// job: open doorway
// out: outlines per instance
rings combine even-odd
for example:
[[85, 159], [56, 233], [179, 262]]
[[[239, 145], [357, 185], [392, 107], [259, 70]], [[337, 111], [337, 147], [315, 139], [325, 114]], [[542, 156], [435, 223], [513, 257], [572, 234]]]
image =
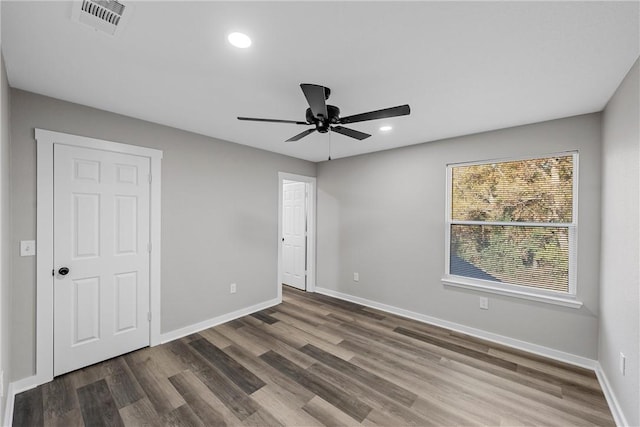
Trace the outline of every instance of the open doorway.
[[313, 292], [315, 288], [315, 218], [316, 178], [280, 172], [279, 176], [278, 229], [278, 297], [282, 298], [282, 284], [288, 285], [309, 292]]

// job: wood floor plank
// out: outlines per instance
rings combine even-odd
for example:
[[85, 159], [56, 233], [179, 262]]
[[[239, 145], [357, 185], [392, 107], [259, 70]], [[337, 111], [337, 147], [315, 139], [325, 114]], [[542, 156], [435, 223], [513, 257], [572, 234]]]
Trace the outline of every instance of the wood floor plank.
[[247, 394], [251, 394], [265, 385], [263, 381], [243, 366], [214, 345], [205, 339], [199, 339], [188, 344], [196, 350], [221, 372], [225, 375]]
[[279, 320], [264, 312], [265, 311], [259, 311], [261, 312], [252, 313], [251, 316], [263, 322], [268, 324], [272, 324], [278, 322]]
[[334, 406], [320, 397], [315, 396], [301, 408], [324, 426], [353, 426], [361, 424], [358, 421], [350, 417], [342, 411], [336, 411]]
[[38, 387], [19, 394], [15, 397], [13, 421], [14, 425], [19, 426], [33, 426], [35, 427], [44, 425], [43, 391], [42, 388]]
[[205, 425], [202, 421], [187, 404], [181, 406], [164, 415], [162, 419], [163, 424], [167, 427], [204, 427]]
[[117, 369], [114, 369], [111, 375], [107, 376], [105, 379], [118, 409], [129, 405], [146, 396], [146, 395], [130, 370], [129, 366], [125, 363], [123, 359], [115, 359], [112, 364], [117, 365]]
[[[237, 328], [232, 328], [226, 325], [221, 325], [216, 327], [215, 330], [217, 332], [233, 344], [241, 346], [250, 350], [255, 356], [259, 356], [270, 349], [259, 342], [246, 335], [244, 331], [247, 327], [255, 327], [250, 323]], [[261, 327], [266, 324], [260, 321], [255, 324]]]
[[52, 418], [59, 418], [68, 412], [74, 409], [79, 409], [79, 405], [75, 386], [71, 381], [69, 376], [62, 376], [56, 378], [49, 383], [43, 385], [42, 389], [44, 413], [44, 417], [45, 423]]
[[[428, 400], [421, 396], [416, 399], [411, 408], [416, 413], [429, 420], [437, 425], [458, 425], [463, 426], [497, 425], [499, 418], [490, 408], [475, 404], [465, 407], [474, 409], [471, 415], [468, 410], [461, 410], [461, 406], [465, 405], [465, 400], [461, 399], [454, 404], [453, 402], [444, 402], [438, 399], [432, 399]], [[468, 401], [470, 397], [464, 397]]]
[[[68, 375], [70, 381], [76, 389], [95, 382], [103, 378], [109, 374], [108, 365], [109, 360], [106, 362], [92, 365], [69, 373]], [[134, 353], [136, 354], [139, 352], [135, 352], [124, 356], [127, 357]], [[145, 353], [145, 351], [140, 351], [141, 355]]]
[[[438, 347], [419, 350], [416, 346], [411, 344], [413, 339], [401, 334], [396, 334], [390, 341], [388, 338], [389, 330], [382, 330], [380, 335], [373, 333], [377, 341], [383, 341], [386, 345], [380, 346], [377, 342], [363, 341], [364, 328], [360, 326], [355, 327], [362, 328], [362, 332], [355, 334], [345, 330], [349, 342], [342, 346], [348, 348], [360, 345], [357, 349], [351, 349], [361, 355], [364, 347], [364, 351], [374, 346], [379, 354], [394, 353], [404, 360], [410, 360], [421, 365], [425, 361], [432, 360], [437, 363], [444, 356], [451, 358], [468, 365], [517, 382], [557, 396], [562, 396], [562, 390], [559, 386], [532, 376], [525, 375], [517, 371], [513, 371], [510, 365], [505, 369], [495, 364], [485, 363], [483, 359], [476, 359], [465, 354], [460, 354], [443, 349], [439, 352]], [[370, 327], [365, 329], [370, 332]], [[334, 326], [324, 325], [328, 327]]]
[[288, 315], [293, 318], [303, 321], [312, 325], [317, 326], [326, 322], [327, 321], [326, 316], [322, 315], [310, 310], [303, 306], [299, 305], [294, 305], [288, 302], [284, 301], [275, 308], [273, 315], [277, 313], [283, 313]]
[[573, 401], [546, 394], [530, 388], [524, 387], [520, 384], [502, 379], [493, 378], [490, 374], [453, 361], [444, 362], [451, 371], [460, 372], [484, 382], [489, 382], [498, 386], [503, 390], [507, 392], [512, 392], [528, 399], [539, 403], [545, 405], [545, 411], [557, 410], [569, 415], [597, 425], [609, 425], [612, 419], [607, 416], [601, 416], [600, 411], [593, 408], [577, 405]]
[[[283, 302], [287, 308], [288, 307], [296, 309], [299, 307], [303, 309], [314, 313], [318, 315], [320, 320], [332, 313], [332, 310], [328, 308], [319, 302], [312, 299], [308, 299], [293, 297], [290, 295], [290, 291], [288, 289], [284, 289], [283, 296]], [[277, 306], [277, 309], [280, 309], [280, 306]]]
[[517, 372], [532, 377], [542, 379], [552, 384], [556, 384], [562, 386], [572, 386], [583, 389], [587, 392], [590, 390], [595, 391], [600, 389], [598, 382], [586, 377], [581, 377], [569, 376], [561, 374], [538, 367], [534, 368], [523, 365], [517, 365]]
[[279, 427], [283, 426], [268, 410], [261, 408], [248, 417], [243, 421], [242, 425], [246, 426], [257, 427]]
[[608, 409], [606, 398], [601, 390], [593, 390], [589, 388], [585, 388], [580, 386], [566, 385], [562, 385], [562, 395], [563, 399], [575, 402], [581, 406], [586, 405], [594, 407], [601, 411], [607, 411]]
[[154, 427], [162, 424], [159, 416], [158, 415], [149, 399], [145, 397], [119, 410], [121, 417], [126, 426]]
[[[379, 349], [382, 354], [392, 352], [402, 358], [407, 357], [414, 357], [418, 360], [424, 359], [438, 362], [442, 356], [444, 351], [434, 346], [421, 341], [417, 341], [403, 335], [395, 333], [392, 331], [381, 333], [362, 326], [358, 324], [341, 323], [338, 328], [343, 330], [348, 339], [354, 343], [365, 346], [372, 345]], [[338, 347], [346, 347], [341, 344]]]
[[[337, 371], [325, 365], [318, 363], [307, 369], [308, 372], [326, 380], [335, 385], [349, 395], [358, 396], [358, 399], [376, 411], [385, 413], [389, 422], [387, 425], [419, 425], [423, 426], [434, 425], [430, 420], [419, 415], [412, 410], [383, 394], [378, 391], [383, 389], [372, 388], [352, 379], [347, 375]], [[371, 412], [365, 417], [370, 419]], [[382, 418], [376, 417], [379, 421]]]
[[301, 407], [311, 399], [314, 395], [313, 393], [288, 377], [261, 359], [253, 357], [241, 347], [231, 346], [225, 349], [226, 352], [259, 376], [266, 384], [271, 386], [270, 389], [277, 393], [293, 407]]
[[312, 345], [308, 344], [300, 349], [300, 351], [312, 357], [330, 367], [345, 374], [352, 379], [360, 382], [375, 390], [385, 390], [385, 394], [390, 398], [408, 407], [411, 406], [417, 397], [415, 394], [406, 390], [401, 387], [351, 363], [343, 360]]
[[[487, 399], [482, 392], [467, 388], [468, 386], [457, 384], [454, 379], [444, 379], [436, 373], [432, 373], [419, 369], [414, 366], [409, 367], [405, 364], [398, 364], [381, 357], [377, 359], [357, 356], [352, 359], [352, 363], [375, 372], [388, 380], [396, 382], [403, 387], [415, 393], [421, 398], [440, 408], [444, 412], [466, 414], [473, 418], [481, 419], [485, 409], [490, 408], [500, 414], [501, 406], [494, 406], [491, 400]], [[485, 425], [495, 425], [497, 420], [489, 420]], [[454, 421], [455, 416], [449, 418]]]
[[[499, 378], [493, 378], [488, 373], [484, 379], [485, 372], [454, 361], [443, 360], [443, 364], [448, 368], [447, 372], [455, 379], [469, 381], [469, 384], [475, 384], [476, 389], [486, 391], [509, 407], [511, 412], [527, 414], [530, 418], [539, 419], [542, 424], [559, 423], [556, 425], [607, 425], [607, 423], [602, 424], [600, 420], [595, 420], [589, 413], [588, 407], [575, 412], [572, 403], [536, 390]], [[526, 409], [520, 407], [527, 402], [531, 402]], [[540, 414], [547, 416], [548, 420]]]
[[[45, 418], [44, 423], [44, 427], [83, 427], [85, 426], [81, 411], [79, 407], [77, 407], [57, 416]], [[21, 424], [14, 423], [14, 425], [18, 426]]]
[[277, 312], [273, 316], [291, 326], [301, 330], [313, 336], [335, 345], [339, 344], [343, 340], [339, 335], [326, 332], [320, 329], [315, 325], [306, 322], [293, 317], [287, 314], [282, 312]]
[[308, 389], [358, 421], [362, 421], [372, 409], [369, 406], [364, 404], [356, 398], [345, 393], [340, 389], [326, 381], [306, 371], [273, 351], [270, 351], [260, 356], [260, 357], [268, 363]]
[[260, 343], [261, 346], [271, 350], [277, 351], [278, 353], [299, 365], [305, 368], [316, 362], [314, 359], [300, 352], [295, 348], [277, 338], [269, 332], [269, 326], [263, 325], [250, 326], [248, 325], [242, 328], [242, 332], [249, 338], [256, 342]]
[[252, 399], [265, 408], [283, 425], [288, 426], [306, 426], [310, 427], [315, 426], [322, 427], [321, 423], [300, 408], [291, 405], [289, 401], [280, 394], [277, 389], [270, 386], [266, 386], [252, 394]]
[[557, 364], [546, 364], [540, 361], [535, 357], [526, 357], [513, 352], [507, 352], [500, 350], [490, 349], [489, 354], [505, 359], [517, 364], [519, 372], [525, 372], [533, 376], [544, 377], [550, 381], [565, 384], [572, 384], [579, 385], [599, 391], [600, 387], [597, 378], [594, 373], [587, 374], [582, 371], [571, 370], [567, 370], [557, 366]]
[[594, 372], [436, 326], [326, 296], [283, 287], [283, 303], [215, 327], [151, 348], [146, 348], [60, 376], [49, 383], [16, 395], [14, 409], [14, 425], [75, 427], [101, 425], [151, 426], [278, 426], [282, 425], [377, 426], [527, 425], [538, 426], [615, 426], [614, 421]]
[[263, 324], [259, 325], [254, 324], [249, 326], [256, 328], [263, 332], [263, 333], [272, 337], [279, 341], [283, 342], [289, 346], [297, 349], [309, 343], [301, 336], [297, 334], [295, 329], [285, 325], [284, 329], [282, 328], [283, 324], [280, 322], [272, 325], [267, 325]]
[[[147, 355], [145, 362], [150, 362], [160, 371], [156, 374], [166, 377], [172, 376], [186, 369], [188, 369], [189, 365], [185, 364], [181, 359], [176, 357], [169, 346], [157, 346], [151, 348]], [[187, 343], [186, 338], [181, 338], [176, 342]]]
[[188, 343], [195, 340], [202, 338], [202, 336], [199, 331], [196, 333], [190, 334], [181, 338], [180, 338], [183, 342]]
[[509, 370], [515, 371], [517, 368], [517, 364], [479, 351], [474, 350], [433, 337], [402, 327], [396, 327], [394, 331], [407, 336], [451, 351], [457, 353], [469, 356], [475, 359], [496, 365]]
[[170, 378], [169, 379], [176, 389], [199, 418], [209, 426], [219, 427], [238, 424], [240, 420], [234, 416], [228, 408], [198, 379], [196, 375], [189, 371], [185, 371]]
[[129, 366], [141, 387], [152, 404], [155, 410], [160, 417], [185, 403], [184, 400], [171, 384], [167, 378], [161, 376], [159, 369], [153, 360], [148, 360], [142, 363], [139, 363], [133, 366]]
[[163, 345], [163, 347], [167, 348], [173, 356], [174, 363], [180, 364], [182, 370], [190, 370], [194, 372], [210, 368], [210, 364], [191, 347], [187, 342], [180, 340], [176, 340]]
[[[489, 352], [506, 359], [511, 360], [517, 363], [525, 360], [534, 363], [539, 363], [550, 368], [555, 368], [569, 375], [574, 374], [594, 379], [598, 379], [594, 371], [580, 366], [574, 365], [558, 360], [550, 359], [544, 356], [535, 354], [494, 342], [487, 343], [490, 348]], [[476, 337], [471, 336], [455, 331], [450, 331], [450, 335], [461, 338], [463, 341], [486, 343], [486, 341]]]
[[[415, 346], [411, 346], [411, 338], [396, 333], [396, 337], [389, 339], [384, 335], [373, 333], [376, 341], [367, 340], [363, 338], [364, 334], [364, 328], [359, 333], [355, 334], [348, 331], [344, 331], [348, 336], [343, 346], [359, 354], [365, 353], [375, 358], [379, 355], [393, 354], [402, 360], [411, 361], [418, 364], [422, 364], [428, 367], [433, 365], [426, 362], [431, 361], [438, 363], [443, 356], [452, 357], [461, 362], [497, 375], [560, 397], [562, 392], [559, 386], [528, 376], [523, 375], [510, 369], [504, 369], [499, 366], [486, 363], [482, 360], [475, 359], [466, 355], [453, 353], [447, 350], [438, 351], [431, 349], [420, 349]], [[384, 342], [384, 345], [379, 345], [379, 342]], [[368, 350], [375, 349], [373, 353]]]
[[215, 328], [210, 328], [200, 332], [201, 336], [218, 347], [222, 349], [227, 347], [233, 344], [233, 342], [223, 335]]
[[199, 371], [194, 374], [212, 391], [239, 420], [243, 421], [259, 409], [259, 406], [244, 392], [233, 382], [213, 367], [212, 368]]
[[269, 330], [279, 330], [284, 334], [295, 335], [303, 340], [303, 344], [295, 348], [299, 348], [307, 344], [311, 344], [346, 360], [349, 360], [354, 354], [337, 345], [325, 340], [322, 338], [309, 333], [301, 329], [283, 322], [279, 322], [269, 326]]
[[103, 379], [82, 387], [77, 390], [78, 398], [82, 415], [85, 425], [94, 426], [124, 426], [117, 407], [110, 392], [106, 381]]

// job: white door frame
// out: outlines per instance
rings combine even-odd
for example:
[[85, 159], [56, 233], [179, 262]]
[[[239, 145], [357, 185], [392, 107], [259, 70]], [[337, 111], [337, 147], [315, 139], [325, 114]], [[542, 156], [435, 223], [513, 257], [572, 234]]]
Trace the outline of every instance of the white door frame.
[[54, 228], [53, 216], [54, 206], [54, 185], [53, 181], [54, 163], [54, 144], [60, 144], [140, 156], [149, 158], [152, 179], [150, 185], [150, 239], [151, 243], [150, 266], [150, 346], [160, 344], [160, 291], [161, 241], [160, 237], [161, 227], [161, 160], [164, 153], [160, 150], [39, 129], [34, 129], [37, 142], [37, 238], [36, 275], [36, 371], [35, 380], [38, 386], [53, 380], [54, 344], [54, 301], [53, 296]]
[[316, 259], [315, 255], [316, 241], [316, 178], [283, 172], [278, 172], [278, 257], [277, 280], [277, 299], [282, 302], [282, 287], [283, 273], [282, 264], [283, 260], [282, 251], [282, 232], [283, 198], [283, 185], [285, 180], [303, 182], [307, 183], [307, 194], [306, 198], [307, 208], [307, 238], [306, 249], [307, 265], [306, 292], [315, 292], [316, 276]]

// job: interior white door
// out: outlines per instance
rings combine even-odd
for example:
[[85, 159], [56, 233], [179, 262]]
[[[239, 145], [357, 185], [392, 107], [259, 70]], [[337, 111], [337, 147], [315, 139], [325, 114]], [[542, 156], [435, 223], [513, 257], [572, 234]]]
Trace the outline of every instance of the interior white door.
[[133, 155], [54, 144], [54, 375], [59, 375], [149, 345], [149, 265], [150, 207], [149, 159]]
[[306, 183], [302, 182], [285, 182], [283, 185], [283, 214], [282, 227], [283, 231], [282, 242], [283, 282], [288, 285], [304, 290], [306, 289], [306, 196]]

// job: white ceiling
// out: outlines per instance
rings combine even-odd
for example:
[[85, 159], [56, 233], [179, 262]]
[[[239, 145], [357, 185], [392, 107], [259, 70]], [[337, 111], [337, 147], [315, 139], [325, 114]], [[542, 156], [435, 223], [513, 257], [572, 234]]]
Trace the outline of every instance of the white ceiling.
[[[72, 2], [2, 2], [2, 45], [10, 86], [311, 161], [327, 160], [329, 137], [333, 159], [456, 136], [602, 110], [639, 53], [639, 2], [266, 2], [123, 2], [133, 10], [121, 33], [113, 38], [71, 21]], [[361, 142], [338, 134], [313, 134], [294, 144], [283, 141], [307, 128], [288, 124], [240, 122], [235, 117], [246, 116], [303, 120], [307, 104], [298, 84], [305, 82], [331, 87], [330, 103], [340, 107], [343, 116], [408, 103], [412, 108], [411, 116], [348, 125], [374, 136]], [[230, 31], [244, 31], [252, 37], [253, 45], [247, 50], [234, 49], [225, 40]], [[394, 130], [383, 134], [377, 130], [382, 124], [393, 124]]]

